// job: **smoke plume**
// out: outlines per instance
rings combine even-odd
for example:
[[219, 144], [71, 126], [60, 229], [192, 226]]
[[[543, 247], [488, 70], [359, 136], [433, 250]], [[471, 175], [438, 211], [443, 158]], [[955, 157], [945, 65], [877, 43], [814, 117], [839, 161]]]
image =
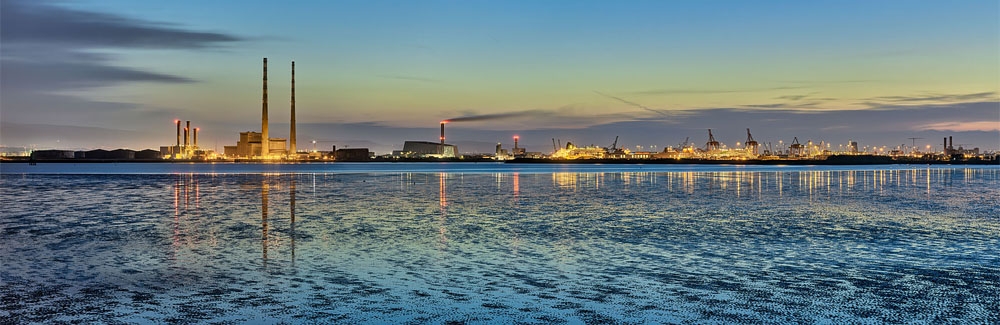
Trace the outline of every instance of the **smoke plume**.
[[481, 121], [525, 117], [531, 117], [546, 116], [551, 115], [547, 112], [542, 110], [525, 110], [527, 111], [522, 111], [503, 113], [489, 114], [473, 115], [469, 115], [452, 118], [445, 120], [447, 122], [464, 122]]

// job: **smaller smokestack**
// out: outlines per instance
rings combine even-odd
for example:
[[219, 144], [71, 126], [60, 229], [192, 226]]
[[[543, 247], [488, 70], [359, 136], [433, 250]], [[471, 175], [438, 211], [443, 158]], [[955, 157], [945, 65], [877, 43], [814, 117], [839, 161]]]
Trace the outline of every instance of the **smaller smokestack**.
[[944, 138], [943, 141], [943, 149], [945, 153], [947, 153], [948, 145], [948, 138]]
[[445, 123], [446, 125], [447, 121], [442, 121], [440, 124], [440, 144], [443, 145], [445, 144]]
[[193, 147], [196, 148], [198, 147], [197, 140], [197, 133], [199, 129], [200, 128], [195, 128], [193, 131], [193, 140], [192, 138]]
[[517, 148], [518, 150], [518, 142], [519, 138], [518, 136], [514, 136], [513, 138], [514, 142], [514, 146], [515, 152]]
[[189, 143], [190, 129], [190, 121], [186, 121], [186, 126], [184, 130], [184, 145], [185, 147], [189, 147], [190, 141]]
[[948, 139], [949, 140], [948, 147], [950, 149], [954, 148], [953, 141], [953, 137], [951, 136], [949, 136]]
[[176, 132], [177, 142], [176, 146], [179, 148], [181, 144], [181, 121], [178, 119], [179, 120], [175, 120], [176, 128]]

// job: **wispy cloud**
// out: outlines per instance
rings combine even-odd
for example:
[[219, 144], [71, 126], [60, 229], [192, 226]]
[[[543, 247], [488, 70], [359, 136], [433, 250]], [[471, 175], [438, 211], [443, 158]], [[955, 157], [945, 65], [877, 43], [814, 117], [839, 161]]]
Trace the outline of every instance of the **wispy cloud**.
[[916, 127], [916, 129], [921, 130], [950, 131], [958, 132], [971, 131], [1000, 131], [1000, 121], [947, 121], [945, 122], [940, 122], [927, 124]]
[[402, 80], [411, 81], [415, 81], [429, 83], [441, 83], [443, 80], [415, 76], [399, 75], [378, 75], [378, 77], [389, 79]]
[[619, 97], [606, 94], [595, 90], [594, 92], [602, 96], [616, 100], [626, 104], [640, 108], [644, 110], [656, 113], [662, 116], [669, 116], [669, 114], [663, 110], [653, 109], [641, 104], [624, 99]]
[[786, 102], [780, 103], [758, 104], [752, 104], [742, 105], [742, 107], [755, 108], [778, 109], [787, 109], [792, 110], [811, 109], [818, 108], [825, 102], [819, 101], [810, 101], [808, 102]]
[[642, 95], [669, 95], [692, 94], [713, 94], [736, 93], [761, 92], [779, 90], [787, 90], [809, 88], [804, 86], [779, 86], [775, 87], [759, 88], [735, 89], [655, 89], [631, 92], [631, 94]]
[[991, 100], [995, 101], [1000, 99], [997, 92], [978, 92], [980, 93], [958, 94], [928, 94], [913, 96], [885, 96], [873, 97], [864, 99], [865, 101], [877, 103], [881, 102], [898, 103], [913, 103], [936, 102], [960, 102], [984, 100]]
[[816, 94], [818, 94], [818, 92], [811, 92], [813, 93], [794, 95], [786, 95], [775, 97], [774, 99], [788, 100], [795, 101], [801, 100], [806, 98], [810, 98], [812, 96]]
[[882, 82], [886, 82], [886, 80], [870, 79], [858, 79], [836, 80], [801, 80], [768, 80], [769, 82], [782, 83], [788, 83], [804, 85], [818, 85], [841, 84], [864, 83]]

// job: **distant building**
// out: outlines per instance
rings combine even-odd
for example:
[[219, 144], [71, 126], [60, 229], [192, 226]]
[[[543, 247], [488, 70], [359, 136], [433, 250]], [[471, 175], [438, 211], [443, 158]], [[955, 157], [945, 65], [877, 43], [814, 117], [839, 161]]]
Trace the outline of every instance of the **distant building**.
[[419, 157], [455, 158], [457, 157], [457, 148], [455, 145], [436, 143], [437, 142], [415, 141], [405, 141], [402, 152], [410, 154]]
[[154, 150], [148, 149], [134, 153], [136, 154], [134, 154], [135, 159], [139, 159], [150, 160], [159, 159], [162, 157], [159, 152]]
[[339, 149], [335, 151], [335, 157], [336, 161], [369, 161], [371, 158], [371, 154], [367, 148], [351, 148], [349, 149]]
[[236, 156], [241, 157], [249, 157], [260, 156], [261, 150], [261, 142], [262, 134], [259, 132], [248, 131], [246, 132], [240, 132], [240, 137], [236, 147]]
[[269, 154], [272, 155], [282, 156], [286, 154], [287, 150], [286, 151], [287, 140], [284, 138], [270, 138], [269, 145]]
[[34, 151], [31, 155], [32, 159], [46, 160], [63, 159], [96, 160], [132, 160], [138, 157], [144, 159], [155, 159], [160, 157], [160, 152], [153, 150], [144, 150], [140, 152], [127, 149], [118, 149], [109, 151], [101, 149], [85, 151], [57, 150], [44, 150]]
[[43, 160], [48, 159], [71, 159], [75, 158], [74, 151], [68, 150], [36, 150], [31, 153], [30, 158], [33, 159], [39, 159]]
[[[223, 154], [228, 157], [239, 157], [243, 158], [260, 157], [262, 149], [262, 135], [260, 132], [249, 131], [240, 133], [239, 139], [235, 146], [224, 146]], [[282, 156], [286, 154], [286, 150], [287, 140], [283, 138], [269, 138], [269, 155], [276, 156]]]
[[238, 146], [226, 146], [222, 147], [224, 148], [223, 154], [228, 157], [234, 157], [238, 156], [237, 150]]
[[26, 147], [0, 147], [0, 156], [5, 157], [26, 157], [30, 155], [30, 150]]
[[122, 149], [118, 149], [110, 151], [99, 149], [95, 150], [87, 151], [83, 154], [85, 159], [96, 159], [119, 160], [128, 160], [135, 159], [136, 152], [132, 150]]

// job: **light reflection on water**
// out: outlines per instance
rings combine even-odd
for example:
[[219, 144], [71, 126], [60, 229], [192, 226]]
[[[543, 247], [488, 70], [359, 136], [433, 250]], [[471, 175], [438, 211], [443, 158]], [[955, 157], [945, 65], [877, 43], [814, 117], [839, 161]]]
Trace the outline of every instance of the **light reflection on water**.
[[574, 172], [431, 172], [120, 175], [2, 175], [0, 234], [0, 323], [72, 321], [99, 322], [181, 322], [204, 321], [262, 322], [538, 322], [834, 322], [934, 322], [998, 323], [1000, 318], [1000, 170], [993, 168], [921, 168], [877, 170], [602, 171]]

